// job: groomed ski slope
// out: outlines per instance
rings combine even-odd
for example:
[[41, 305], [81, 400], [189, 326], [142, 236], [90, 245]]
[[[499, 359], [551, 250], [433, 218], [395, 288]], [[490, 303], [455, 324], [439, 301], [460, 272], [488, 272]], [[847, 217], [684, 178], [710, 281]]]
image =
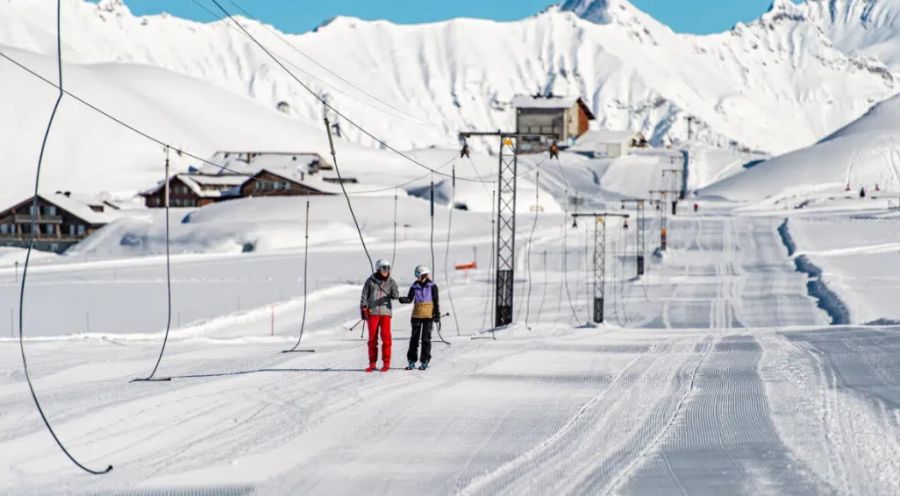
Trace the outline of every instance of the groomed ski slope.
[[[315, 354], [284, 355], [297, 329], [265, 336], [269, 315], [264, 306], [175, 334], [161, 371], [172, 383], [128, 384], [128, 380], [146, 373], [158, 345], [158, 336], [132, 335], [32, 340], [26, 343], [37, 388], [62, 438], [87, 464], [117, 466], [107, 477], [81, 475], [62, 457], [41, 425], [26, 394], [15, 342], [0, 341], [0, 492], [15, 494], [788, 494], [896, 494], [900, 489], [900, 394], [895, 357], [900, 337], [894, 328], [826, 327], [828, 318], [806, 294], [805, 275], [796, 272], [776, 231], [781, 219], [737, 216], [711, 208], [677, 218], [670, 226], [670, 252], [653, 262], [643, 282], [610, 285], [607, 312], [615, 326], [575, 328], [587, 316], [582, 231], [566, 225], [571, 306], [564, 289], [560, 219], [539, 223], [531, 250], [532, 287], [530, 321], [497, 333], [497, 341], [469, 339], [483, 328], [486, 286], [483, 272], [454, 280], [454, 300], [462, 334], [458, 337], [451, 318], [444, 319], [443, 334], [453, 346], [436, 343], [433, 367], [428, 372], [402, 371], [408, 310], [396, 312], [394, 370], [386, 374], [364, 375], [365, 344], [340, 324], [352, 325], [358, 287], [348, 283], [313, 293], [308, 342]], [[84, 288], [104, 284], [105, 273], [86, 271]], [[627, 282], [634, 267], [628, 263], [610, 275]]]

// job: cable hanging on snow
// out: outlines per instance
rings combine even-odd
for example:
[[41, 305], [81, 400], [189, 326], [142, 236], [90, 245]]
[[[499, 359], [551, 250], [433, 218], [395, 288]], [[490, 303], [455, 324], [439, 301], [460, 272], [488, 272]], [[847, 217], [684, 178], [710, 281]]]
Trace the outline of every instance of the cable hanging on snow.
[[170, 184], [169, 177], [170, 167], [169, 148], [168, 145], [165, 149], [164, 182], [164, 201], [166, 260], [166, 284], [167, 312], [166, 327], [164, 337], [157, 360], [150, 374], [144, 378], [133, 379], [131, 382], [171, 381], [169, 377], [159, 378], [155, 377], [164, 355], [171, 328], [172, 316], [172, 293], [171, 270], [170, 243]]
[[[432, 175], [432, 178], [430, 188], [430, 238], [429, 242], [431, 258], [431, 263], [432, 271], [435, 267], [434, 233], [435, 225], [434, 221], [435, 211], [435, 195], [434, 180]], [[435, 329], [438, 335], [439, 339], [437, 342], [441, 342], [445, 344], [450, 345], [443, 337], [441, 333], [441, 325], [439, 322]]]
[[525, 322], [526, 328], [531, 330], [528, 324], [530, 316], [532, 291], [533, 287], [532, 278], [532, 267], [531, 260], [533, 243], [537, 225], [540, 208], [540, 164], [538, 164], [535, 176], [535, 195], [534, 216], [532, 225], [526, 250], [526, 257], [525, 261], [526, 265], [527, 281], [527, 298], [524, 305], [526, 307]]
[[307, 193], [306, 202], [305, 225], [304, 249], [303, 284], [303, 309], [302, 313], [301, 326], [298, 339], [295, 345], [289, 350], [282, 351], [285, 353], [304, 352], [309, 353], [316, 351], [313, 349], [298, 349], [302, 341], [306, 322], [308, 302], [308, 262], [309, 232], [310, 208], [310, 199]]
[[359, 224], [349, 196], [347, 193], [342, 175], [341, 175], [334, 145], [332, 130], [328, 117], [324, 116], [324, 121], [330, 149], [336, 174], [343, 194], [360, 240], [361, 244], [369, 263], [371, 272], [375, 270], [373, 261], [367, 248], [362, 231]]
[[447, 234], [446, 241], [444, 265], [444, 276], [447, 283], [447, 294], [450, 305], [451, 314], [453, 318], [458, 337], [461, 335], [458, 321], [452, 296], [452, 278], [449, 271], [449, 263], [453, 213], [455, 209], [455, 191], [456, 187], [455, 176], [455, 164], [452, 169], [452, 175], [450, 209], [448, 215]]
[[492, 301], [493, 287], [491, 281], [494, 279], [491, 277], [494, 267], [494, 244], [495, 212], [495, 203], [496, 191], [492, 190], [491, 193], [491, 204], [492, 208], [491, 213], [491, 249], [488, 266], [487, 275], [487, 293], [484, 298], [485, 304], [482, 315], [482, 320], [480, 328], [482, 330], [486, 330], [486, 319], [489, 314], [492, 318], [491, 322], [493, 322], [492, 310], [490, 310]]
[[42, 165], [50, 132], [64, 94], [63, 85], [61, 19], [61, 0], [57, 0], [56, 10], [57, 16], [57, 47], [58, 85], [59, 91], [55, 102], [43, 137], [36, 169], [34, 194], [31, 209], [31, 221], [29, 241], [24, 264], [19, 295], [19, 342], [24, 374], [32, 399], [45, 426], [58, 446], [69, 460], [85, 472], [96, 475], [106, 474], [112, 470], [114, 466], [110, 465], [104, 470], [94, 470], [80, 463], [67, 449], [56, 434], [44, 412], [36, 393], [30, 377], [24, 345], [24, 314], [27, 274], [37, 232], [38, 200]]
[[[573, 300], [570, 288], [568, 273], [568, 220], [569, 216], [568, 211], [568, 203], [569, 199], [568, 194], [568, 189], [565, 190], [566, 200], [564, 210], [562, 243], [563, 249], [563, 283], [565, 292], [569, 306], [576, 323], [581, 322], [577, 312], [575, 304]], [[576, 211], [577, 213], [577, 192], [575, 197]]]

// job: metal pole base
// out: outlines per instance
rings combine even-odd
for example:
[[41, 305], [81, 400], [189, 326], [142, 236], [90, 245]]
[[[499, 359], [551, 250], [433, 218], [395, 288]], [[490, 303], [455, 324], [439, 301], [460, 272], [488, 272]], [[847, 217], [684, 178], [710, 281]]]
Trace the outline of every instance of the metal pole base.
[[594, 298], [594, 323], [604, 323], [604, 298]]
[[285, 350], [280, 353], [313, 353], [317, 350], [312, 349], [306, 350], [308, 349], [299, 349], [295, 350]]
[[637, 276], [639, 277], [645, 274], [645, 260], [644, 255], [638, 255], [637, 258]]

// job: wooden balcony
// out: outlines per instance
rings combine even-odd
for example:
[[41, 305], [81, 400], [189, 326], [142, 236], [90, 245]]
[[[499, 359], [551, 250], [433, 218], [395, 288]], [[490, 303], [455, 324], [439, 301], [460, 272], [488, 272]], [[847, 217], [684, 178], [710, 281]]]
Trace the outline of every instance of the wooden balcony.
[[[62, 216], [58, 215], [54, 216], [48, 216], [38, 216], [36, 220], [38, 224], [62, 224], [63, 221]], [[18, 214], [13, 217], [13, 222], [17, 224], [32, 224], [32, 219], [31, 215], [25, 214]]]

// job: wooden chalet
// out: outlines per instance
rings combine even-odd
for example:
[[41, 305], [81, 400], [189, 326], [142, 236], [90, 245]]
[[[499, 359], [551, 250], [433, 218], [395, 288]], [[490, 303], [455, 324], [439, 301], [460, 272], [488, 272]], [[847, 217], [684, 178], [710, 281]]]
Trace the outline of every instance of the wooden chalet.
[[58, 192], [52, 195], [38, 195], [36, 213], [33, 205], [33, 196], [7, 209], [0, 212], [0, 246], [10, 246], [24, 248], [28, 246], [32, 230], [32, 212], [36, 214], [35, 249], [62, 253], [108, 223], [120, 216], [118, 206], [108, 201], [99, 200], [73, 195], [69, 192]]
[[[247, 180], [246, 176], [231, 175], [185, 174], [176, 174], [169, 179], [169, 206], [175, 208], [185, 208], [200, 207], [214, 203], [239, 197], [241, 185]], [[141, 194], [144, 198], [147, 208], [165, 208], [165, 184], [163, 183]]]

